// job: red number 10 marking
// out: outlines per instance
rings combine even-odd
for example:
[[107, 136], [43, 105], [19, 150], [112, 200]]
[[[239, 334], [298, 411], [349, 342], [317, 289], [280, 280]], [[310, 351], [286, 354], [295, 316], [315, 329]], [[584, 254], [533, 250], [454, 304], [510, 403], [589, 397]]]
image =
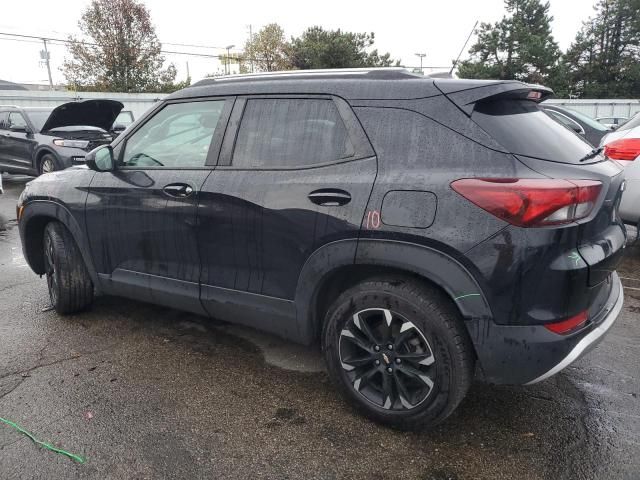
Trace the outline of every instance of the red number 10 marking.
[[377, 210], [367, 211], [366, 224], [366, 228], [369, 229], [379, 229], [381, 224], [380, 216], [380, 212]]

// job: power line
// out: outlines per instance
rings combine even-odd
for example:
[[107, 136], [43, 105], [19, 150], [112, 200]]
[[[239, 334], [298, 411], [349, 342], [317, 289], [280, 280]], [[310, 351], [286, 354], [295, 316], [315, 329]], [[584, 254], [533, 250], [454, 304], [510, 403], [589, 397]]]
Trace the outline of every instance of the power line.
[[[31, 39], [29, 40], [21, 40], [26, 42], [29, 41], [33, 42], [38, 41], [38, 43], [44, 40], [61, 44], [78, 44], [90, 46], [100, 46], [99, 44], [85, 41], [75, 41], [51, 37], [19, 34], [4, 32], [0, 32], [1, 36], [18, 37], [21, 39]], [[193, 52], [184, 52], [168, 50], [160, 50], [160, 53], [192, 56], [221, 59], [227, 57], [224, 55], [218, 55]], [[219, 48], [217, 47], [202, 47], [205, 48]], [[6, 39], [3, 40], [18, 40], [16, 39]], [[180, 44], [172, 44], [176, 46]], [[149, 49], [141, 49], [145, 51]]]

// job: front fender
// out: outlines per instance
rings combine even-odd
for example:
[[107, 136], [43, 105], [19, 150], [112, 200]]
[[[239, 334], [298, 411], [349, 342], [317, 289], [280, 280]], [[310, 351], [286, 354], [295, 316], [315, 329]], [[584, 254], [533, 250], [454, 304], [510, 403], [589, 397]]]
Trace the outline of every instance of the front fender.
[[50, 219], [59, 221], [68, 229], [77, 245], [96, 289], [100, 289], [99, 279], [88, 247], [88, 243], [81, 227], [73, 215], [63, 204], [50, 200], [33, 200], [24, 204], [22, 214], [19, 223], [19, 230], [22, 244], [23, 254], [27, 263], [34, 272], [41, 275], [45, 273], [42, 258], [42, 236], [34, 237], [42, 234], [40, 229], [34, 229], [35, 225]]

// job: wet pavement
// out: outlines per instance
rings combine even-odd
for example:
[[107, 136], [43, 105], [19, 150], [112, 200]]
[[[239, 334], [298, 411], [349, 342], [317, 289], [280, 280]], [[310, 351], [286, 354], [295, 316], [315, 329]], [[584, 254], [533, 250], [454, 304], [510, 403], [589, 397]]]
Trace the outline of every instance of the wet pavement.
[[226, 325], [197, 316], [122, 299], [100, 297], [87, 313], [62, 318], [50, 310], [45, 283], [24, 264], [15, 223], [15, 202], [26, 180], [5, 177], [5, 192], [0, 201], [0, 269], [0, 417], [14, 421], [40, 439], [87, 458], [83, 465], [44, 449], [6, 425], [0, 424], [0, 479], [263, 478], [274, 479], [395, 478], [428, 480], [497, 479], [639, 479], [640, 471], [640, 248], [630, 247], [619, 274], [624, 278], [626, 298], [622, 315], [602, 344], [568, 369], [545, 382], [529, 387], [499, 387], [475, 384], [453, 417], [431, 432], [403, 433], [376, 425], [352, 412], [329, 383], [317, 350], [303, 348], [251, 330]]

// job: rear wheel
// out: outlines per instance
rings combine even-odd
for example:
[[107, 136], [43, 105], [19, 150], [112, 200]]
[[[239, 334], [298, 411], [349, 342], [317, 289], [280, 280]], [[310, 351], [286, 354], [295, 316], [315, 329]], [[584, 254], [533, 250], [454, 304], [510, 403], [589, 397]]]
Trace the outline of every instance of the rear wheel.
[[58, 170], [55, 159], [52, 154], [44, 154], [40, 160], [39, 165], [39, 173], [40, 175]]
[[472, 381], [474, 369], [474, 357], [472, 347], [461, 318], [451, 301], [438, 290], [405, 280], [383, 281], [372, 280], [353, 287], [338, 298], [327, 313], [323, 334], [323, 348], [330, 376], [345, 396], [355, 407], [374, 420], [399, 428], [410, 429], [434, 426], [449, 416], [464, 397]]
[[45, 227], [44, 238], [44, 250], [45, 270], [51, 303], [57, 312], [61, 314], [68, 314], [77, 312], [85, 309], [92, 303], [94, 290], [92, 282], [80, 252], [73, 238], [64, 225], [58, 222], [51, 222]]

